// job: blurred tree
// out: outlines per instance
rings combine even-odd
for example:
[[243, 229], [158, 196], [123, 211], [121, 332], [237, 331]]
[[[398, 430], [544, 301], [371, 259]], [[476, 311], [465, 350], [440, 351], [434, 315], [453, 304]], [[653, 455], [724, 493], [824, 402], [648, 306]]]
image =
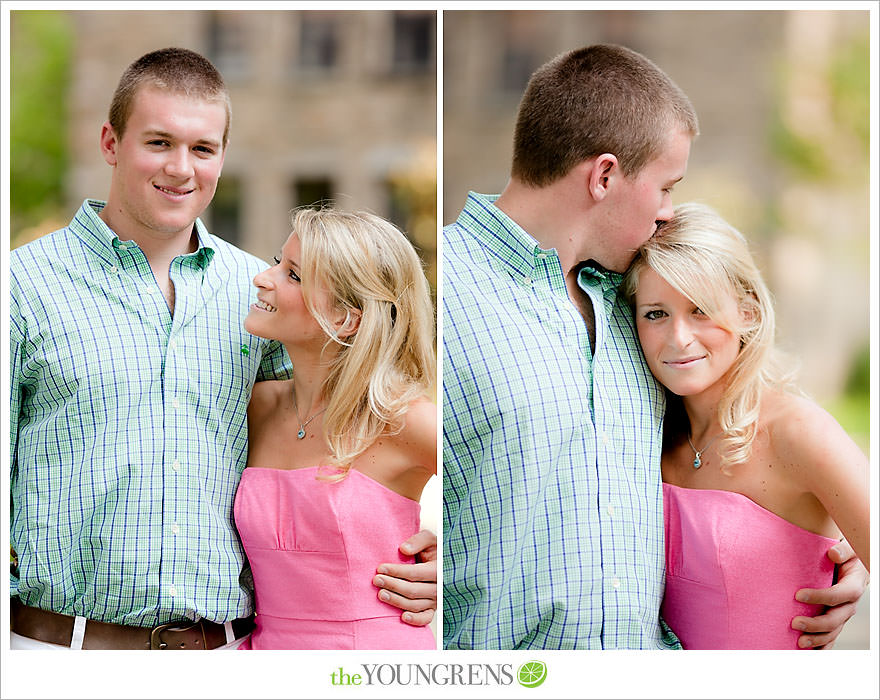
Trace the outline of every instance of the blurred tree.
[[434, 147], [425, 145], [408, 167], [396, 169], [389, 175], [388, 182], [390, 189], [392, 218], [402, 229], [417, 249], [426, 266], [426, 273], [432, 288], [432, 294], [436, 293], [437, 276], [436, 261], [437, 220], [436, 216], [437, 204], [436, 153]]
[[791, 63], [791, 57], [784, 61], [777, 72], [777, 98], [770, 130], [771, 149], [782, 163], [789, 168], [792, 176], [808, 182], [830, 182], [832, 178], [844, 186], [854, 178], [863, 180], [868, 167], [869, 124], [870, 106], [869, 102], [870, 58], [869, 34], [865, 33], [848, 37], [830, 47], [827, 60], [817, 59], [808, 69]]
[[834, 117], [857, 138], [865, 153], [868, 152], [870, 133], [869, 119], [870, 111], [870, 36], [866, 33], [843, 44], [834, 55], [830, 70], [830, 86], [833, 99], [832, 106]]
[[51, 11], [12, 11], [10, 15], [11, 100], [10, 105], [10, 184], [11, 242], [14, 247], [30, 236], [21, 232], [48, 219], [58, 219], [64, 206], [64, 179], [68, 161], [66, 99], [72, 47], [72, 33], [66, 13]]

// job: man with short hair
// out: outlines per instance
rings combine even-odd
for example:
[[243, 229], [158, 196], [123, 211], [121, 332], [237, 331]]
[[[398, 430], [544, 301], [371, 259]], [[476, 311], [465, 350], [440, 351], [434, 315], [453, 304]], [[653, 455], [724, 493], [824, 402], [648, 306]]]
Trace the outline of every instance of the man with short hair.
[[[212, 200], [225, 157], [230, 121], [229, 97], [221, 76], [206, 58], [185, 49], [163, 49], [138, 58], [123, 74], [100, 138], [101, 152], [113, 170], [108, 201], [86, 200], [69, 225], [11, 253], [11, 544], [17, 556], [11, 577], [12, 648], [190, 649], [235, 648], [253, 625], [252, 583], [233, 520], [233, 496], [247, 457], [247, 407], [253, 381], [287, 375], [290, 365], [280, 345], [247, 334], [242, 324], [253, 296], [252, 278], [267, 264], [210, 234], [198, 218]], [[387, 565], [380, 597], [406, 610], [405, 621], [427, 624], [436, 592], [433, 535], [424, 531], [401, 546], [411, 554], [426, 548], [428, 562], [411, 565]]]
[[[636, 52], [619, 46], [595, 45], [560, 55], [534, 72], [523, 97], [516, 124], [512, 175], [500, 197], [471, 193], [457, 221], [444, 229], [443, 265], [444, 343], [444, 647], [452, 649], [680, 649], [679, 641], [658, 615], [664, 586], [664, 534], [660, 464], [664, 394], [643, 360], [628, 303], [616, 290], [638, 247], [673, 215], [671, 189], [685, 174], [691, 143], [698, 132], [697, 117], [687, 97], [657, 66]], [[837, 596], [856, 601], [865, 587], [864, 571], [851, 565], [847, 582], [811, 602], [834, 603]], [[811, 619], [812, 631], [836, 633], [855, 608], [851, 604], [824, 618]], [[839, 561], [853, 555], [844, 545]]]

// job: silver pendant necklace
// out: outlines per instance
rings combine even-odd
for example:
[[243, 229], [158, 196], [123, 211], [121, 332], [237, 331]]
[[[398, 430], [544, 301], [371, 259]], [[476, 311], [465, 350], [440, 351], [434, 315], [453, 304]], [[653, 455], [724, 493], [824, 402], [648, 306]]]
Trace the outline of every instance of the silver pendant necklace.
[[687, 437], [688, 442], [695, 455], [693, 462], [693, 469], [699, 469], [702, 464], [701, 456], [717, 437], [721, 435], [720, 433], [712, 437], [706, 445], [701, 450], [697, 450], [692, 441], [689, 433]]
[[315, 418], [326, 410], [326, 406], [311, 416], [304, 423], [301, 419], [298, 412], [298, 407], [296, 399], [295, 390], [292, 393], [293, 402], [297, 419], [300, 424], [300, 428], [297, 434], [297, 438], [301, 440], [305, 438], [306, 434], [305, 427]]

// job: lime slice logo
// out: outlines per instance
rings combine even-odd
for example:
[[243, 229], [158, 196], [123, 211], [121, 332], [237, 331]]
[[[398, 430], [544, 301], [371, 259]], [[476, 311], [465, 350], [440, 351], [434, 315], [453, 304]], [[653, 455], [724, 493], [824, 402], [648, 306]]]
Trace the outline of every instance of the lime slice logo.
[[547, 674], [547, 669], [545, 664], [540, 661], [528, 661], [519, 667], [517, 676], [519, 684], [527, 688], [534, 688], [539, 686], [545, 681]]

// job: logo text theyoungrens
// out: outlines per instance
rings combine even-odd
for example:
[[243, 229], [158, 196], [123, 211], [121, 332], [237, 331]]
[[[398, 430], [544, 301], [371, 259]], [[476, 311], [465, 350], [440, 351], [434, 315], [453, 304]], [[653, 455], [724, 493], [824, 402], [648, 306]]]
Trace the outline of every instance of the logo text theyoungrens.
[[370, 685], [401, 685], [426, 686], [430, 685], [451, 686], [510, 685], [515, 681], [512, 664], [389, 664], [361, 664], [359, 671], [351, 672], [340, 667], [331, 673], [331, 684], [335, 686]]

